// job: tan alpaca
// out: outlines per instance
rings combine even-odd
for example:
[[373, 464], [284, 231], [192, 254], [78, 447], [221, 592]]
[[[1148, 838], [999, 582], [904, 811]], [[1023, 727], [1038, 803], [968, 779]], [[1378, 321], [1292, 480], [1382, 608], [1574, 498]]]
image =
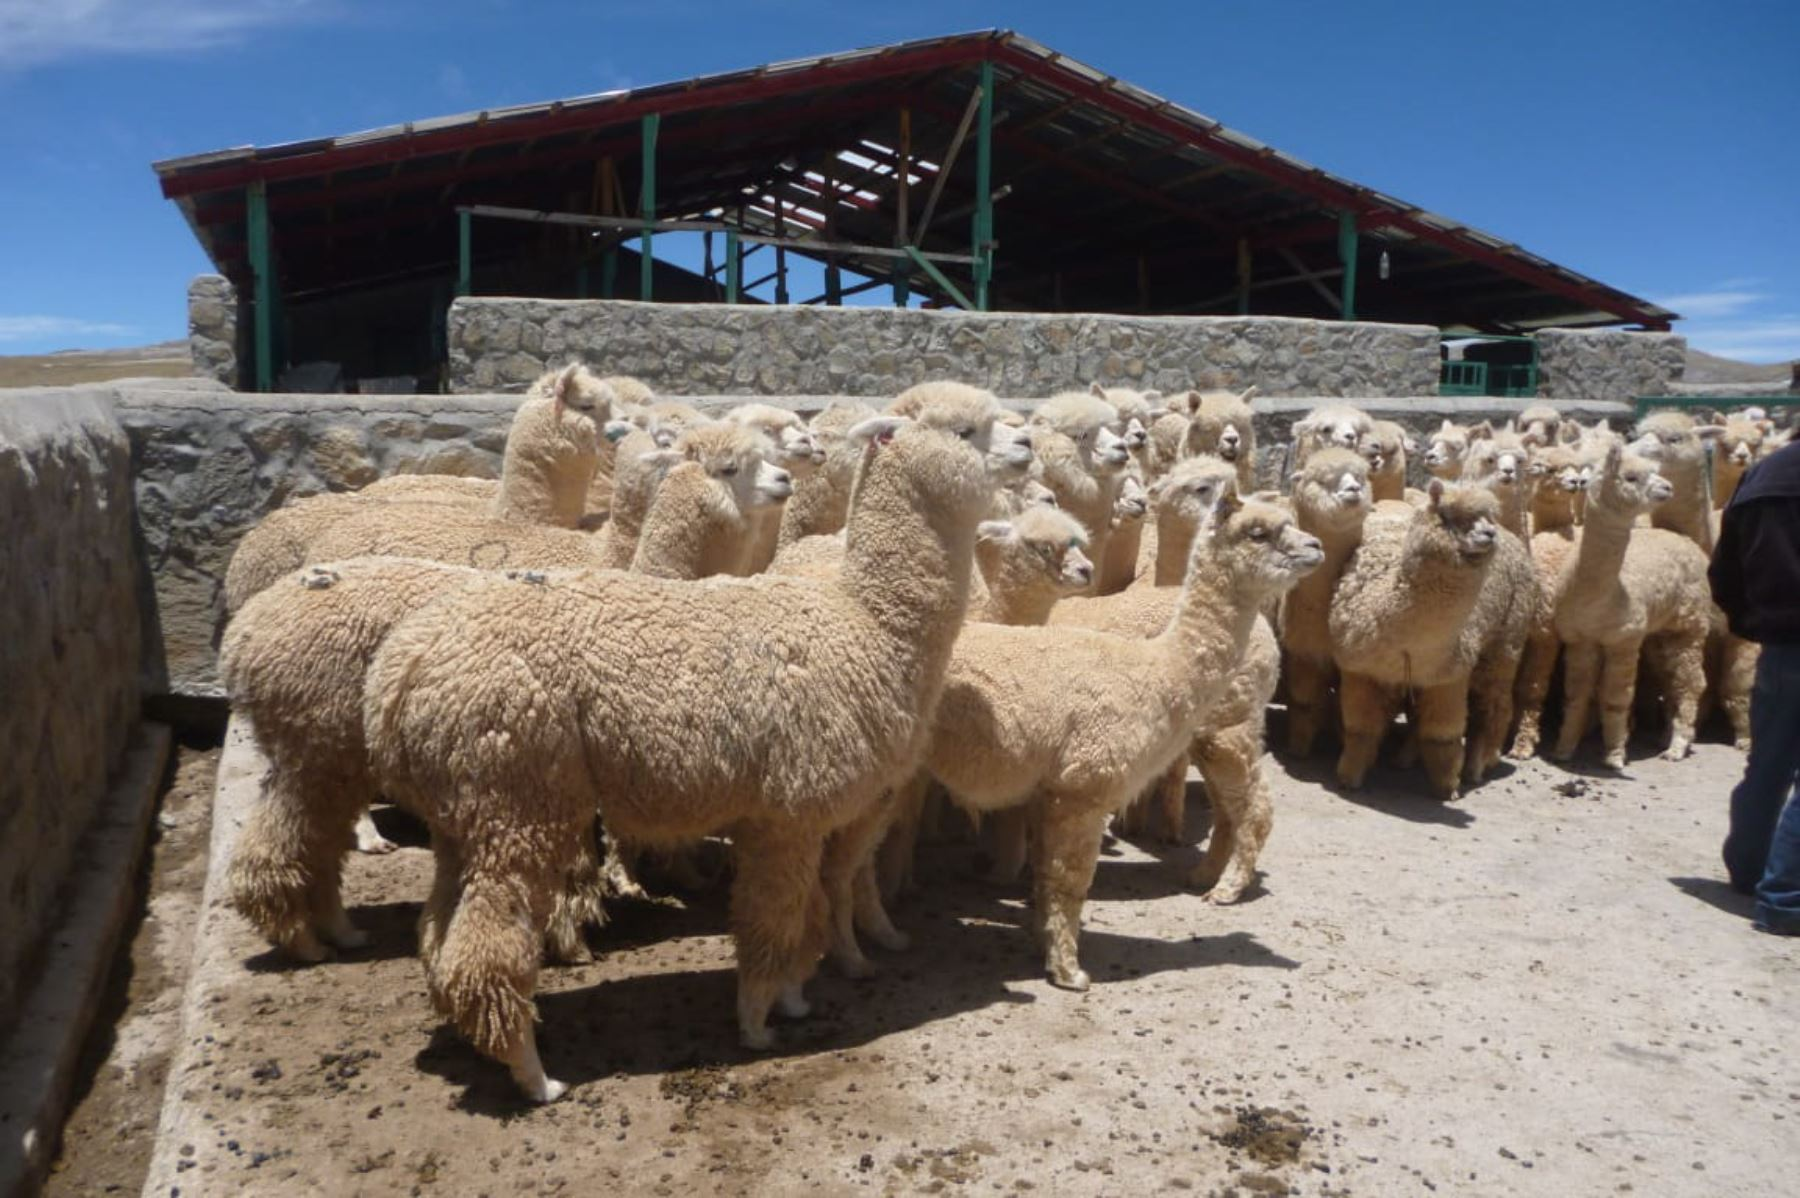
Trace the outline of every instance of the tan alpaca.
[[1292, 463], [1296, 467], [1303, 465], [1312, 453], [1325, 448], [1357, 449], [1372, 430], [1373, 422], [1367, 413], [1351, 405], [1338, 403], [1317, 407], [1292, 425], [1293, 445]]
[[808, 425], [817, 447], [825, 452], [825, 462], [809, 477], [799, 480], [794, 494], [784, 509], [777, 540], [777, 551], [807, 536], [834, 534], [844, 529], [856, 470], [862, 458], [862, 448], [848, 441], [848, 430], [876, 414], [875, 409], [861, 402], [835, 402], [816, 415]]
[[[826, 453], [798, 413], [763, 403], [750, 403], [733, 408], [724, 415], [723, 422], [753, 429], [767, 438], [774, 450], [769, 463], [787, 471], [794, 480], [803, 480], [824, 464]], [[759, 573], [767, 569], [775, 554], [784, 509], [767, 505], [753, 514], [750, 542], [742, 562], [731, 572], [745, 575]]]
[[1461, 481], [1486, 487], [1494, 493], [1500, 505], [1500, 524], [1523, 542], [1530, 540], [1530, 529], [1528, 516], [1534, 479], [1530, 471], [1529, 449], [1510, 422], [1505, 426], [1471, 442], [1464, 459]]
[[1096, 592], [1103, 595], [1116, 593], [1131, 585], [1137, 579], [1141, 545], [1149, 506], [1149, 497], [1134, 465], [1121, 482], [1114, 508], [1104, 559], [1099, 565]]
[[1735, 413], [1723, 423], [1723, 431], [1715, 442], [1713, 461], [1712, 493], [1715, 510], [1722, 510], [1734, 494], [1745, 471], [1767, 454], [1775, 426], [1766, 417], [1753, 419]]
[[1240, 494], [1249, 494], [1254, 490], [1255, 438], [1251, 400], [1258, 388], [1253, 385], [1240, 392], [1220, 390], [1187, 392], [1168, 401], [1169, 414], [1157, 418], [1151, 426], [1152, 479], [1168, 471], [1178, 460], [1207, 454], [1234, 464]]
[[509, 434], [500, 483], [477, 488], [462, 480], [420, 496], [420, 484], [407, 484], [388, 494], [379, 489], [366, 500], [360, 492], [302, 498], [268, 515], [239, 541], [223, 582], [226, 611], [233, 614], [256, 592], [310, 560], [310, 543], [340, 520], [393, 501], [447, 500], [451, 506], [468, 507], [486, 501], [490, 518], [571, 528], [579, 522], [583, 497], [595, 467], [602, 428], [611, 416], [612, 391], [581, 367], [573, 365], [538, 378], [517, 411]]
[[[1338, 783], [1350, 790], [1361, 786], [1390, 722], [1409, 692], [1414, 699], [1420, 752], [1432, 790], [1450, 800], [1497, 762], [1511, 717], [1512, 692], [1520, 656], [1540, 600], [1527, 549], [1498, 523], [1498, 502], [1486, 488], [1447, 486], [1434, 478], [1424, 507], [1374, 513], [1365, 523], [1364, 538], [1341, 575], [1328, 613], [1334, 659], [1339, 669], [1344, 745], [1337, 768]], [[1474, 720], [1466, 750], [1463, 736]]]
[[1489, 422], [1483, 421], [1471, 426], [1461, 426], [1446, 418], [1440, 427], [1426, 438], [1423, 462], [1432, 477], [1448, 482], [1458, 481], [1462, 476], [1464, 462], [1470, 443], [1491, 437], [1493, 431]]
[[1299, 527], [1320, 540], [1325, 557], [1321, 567], [1302, 579], [1283, 600], [1278, 631], [1285, 659], [1288, 698], [1287, 751], [1299, 757], [1310, 753], [1321, 730], [1338, 724], [1332, 693], [1336, 671], [1329, 621], [1332, 596], [1343, 568], [1362, 540], [1364, 523], [1371, 509], [1370, 469], [1366, 458], [1355, 451], [1334, 448], [1317, 451], [1292, 476], [1292, 502]]
[[433, 1000], [480, 1051], [506, 1062], [529, 1097], [549, 1101], [563, 1089], [543, 1075], [531, 1023], [539, 937], [559, 880], [599, 795], [606, 825], [624, 840], [653, 846], [730, 830], [737, 854], [731, 920], [739, 954], [739, 1030], [747, 1046], [768, 1047], [767, 1016], [779, 998], [790, 1012], [804, 1011], [800, 990], [824, 944], [820, 859], [828, 838], [876, 814], [880, 797], [917, 765], [966, 601], [974, 529], [989, 500], [985, 423], [964, 439], [879, 417], [851, 431], [869, 444], [848, 529], [848, 553], [841, 579], [829, 583], [761, 576], [691, 584], [598, 570], [552, 584], [500, 579], [478, 581], [400, 623], [369, 667], [365, 712], [372, 760], [383, 788], [431, 825], [439, 873], [422, 922], [421, 947]]
[[1096, 382], [1090, 384], [1089, 394], [1108, 403], [1115, 409], [1118, 417], [1113, 429], [1124, 441], [1141, 482], [1146, 482], [1157, 476], [1157, 463], [1151, 441], [1150, 430], [1157, 417], [1165, 411], [1161, 393], [1155, 390], [1143, 391], [1119, 387], [1107, 388]]
[[1688, 538], [1668, 530], [1633, 528], [1636, 518], [1675, 496], [1675, 489], [1649, 460], [1613, 446], [1588, 487], [1589, 501], [1579, 543], [1558, 585], [1555, 625], [1564, 645], [1565, 701], [1563, 722], [1552, 756], [1559, 761], [1571, 758], [1584, 735], [1598, 688], [1606, 767], [1623, 768], [1640, 651], [1662, 667], [1672, 732], [1664, 757], [1676, 761], [1689, 753], [1704, 679], [1705, 641], [1711, 622], [1706, 555]]
[[1055, 985], [1085, 990], [1089, 980], [1076, 958], [1080, 914], [1094, 871], [1105, 821], [1188, 748], [1194, 733], [1222, 698], [1223, 683], [1242, 658], [1260, 605], [1318, 563], [1320, 550], [1281, 507], [1260, 503], [1240, 504], [1233, 493], [1221, 499], [1214, 521], [1197, 537], [1185, 592], [1165, 632], [1149, 640], [1121, 638], [1082, 629], [968, 625], [955, 645], [927, 756], [929, 770], [966, 806], [986, 812], [1029, 803], [1036, 836], [1035, 911], [1049, 974]]
[[1376, 420], [1371, 422], [1371, 430], [1357, 447], [1368, 462], [1370, 494], [1375, 502], [1406, 500], [1406, 478], [1409, 456], [1417, 452], [1417, 445], [1403, 427], [1392, 421]]
[[1580, 533], [1576, 526], [1577, 504], [1591, 470], [1577, 445], [1561, 443], [1532, 449], [1529, 470], [1533, 477], [1529, 518], [1533, 533], [1530, 543], [1531, 556], [1544, 599], [1521, 660], [1515, 688], [1516, 732], [1508, 756], [1525, 759], [1535, 753], [1541, 738], [1542, 711], [1562, 646], [1554, 621], [1557, 590], [1565, 565], [1574, 551]]
[[1047, 399], [1030, 418], [1033, 446], [1042, 468], [1041, 481], [1055, 493], [1059, 506], [1087, 527], [1093, 559], [1104, 561], [1117, 499], [1131, 457], [1123, 439], [1111, 430], [1118, 417], [1111, 405], [1089, 394], [1070, 392]]
[[1235, 485], [1238, 475], [1236, 465], [1212, 455], [1202, 455], [1181, 460], [1150, 486], [1149, 494], [1152, 510], [1141, 539], [1135, 587], [1147, 582], [1156, 587], [1179, 586], [1185, 577], [1189, 549], [1203, 514], [1228, 484]]

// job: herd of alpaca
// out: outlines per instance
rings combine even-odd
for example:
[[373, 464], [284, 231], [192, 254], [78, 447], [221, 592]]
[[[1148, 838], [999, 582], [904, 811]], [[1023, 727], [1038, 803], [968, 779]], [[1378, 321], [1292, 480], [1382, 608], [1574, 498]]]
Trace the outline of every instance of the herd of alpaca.
[[771, 1014], [805, 1015], [804, 985], [824, 956], [852, 976], [872, 969], [859, 941], [906, 948], [887, 910], [907, 891], [921, 822], [946, 798], [988, 835], [996, 881], [1031, 873], [1033, 925], [1053, 983], [1081, 990], [1080, 919], [1108, 824], [1181, 838], [1187, 769], [1199, 770], [1213, 811], [1209, 846], [1188, 882], [1219, 904], [1245, 894], [1273, 820], [1264, 721], [1284, 683], [1290, 755], [1336, 739], [1340, 785], [1360, 787], [1402, 712], [1397, 758], [1421, 762], [1431, 790], [1447, 799], [1480, 782], [1503, 754], [1530, 755], [1560, 656], [1566, 698], [1553, 756], [1574, 754], [1597, 706], [1606, 764], [1622, 766], [1633, 708], [1661, 704], [1671, 756], [1686, 754], [1705, 700], [1722, 705], [1743, 742], [1752, 649], [1726, 636], [1705, 590], [1714, 506], [1775, 437], [1758, 413], [1703, 427], [1684, 415], [1646, 418], [1632, 443], [1533, 408], [1507, 427], [1445, 425], [1424, 443], [1425, 489], [1405, 485], [1420, 448], [1403, 429], [1337, 403], [1297, 421], [1280, 491], [1258, 492], [1249, 391], [1163, 395], [1096, 386], [1047, 398], [1024, 420], [984, 390], [952, 382], [919, 384], [883, 408], [839, 402], [810, 419], [757, 403], [714, 418], [573, 365], [540, 378], [517, 410], [498, 482], [413, 475], [289, 503], [244, 536], [228, 571], [221, 671], [236, 713], [252, 725], [270, 770], [228, 868], [230, 901], [279, 949], [308, 962], [363, 943], [339, 897], [345, 854], [384, 848], [366, 812], [380, 798], [427, 824], [437, 872], [417, 929], [428, 991], [437, 1009], [537, 1102], [560, 1096], [535, 1047], [533, 994], [541, 962], [586, 959], [584, 924], [601, 921], [606, 897], [633, 892], [641, 853], [679, 854], [709, 837], [730, 841], [740, 1038], [767, 1048]]

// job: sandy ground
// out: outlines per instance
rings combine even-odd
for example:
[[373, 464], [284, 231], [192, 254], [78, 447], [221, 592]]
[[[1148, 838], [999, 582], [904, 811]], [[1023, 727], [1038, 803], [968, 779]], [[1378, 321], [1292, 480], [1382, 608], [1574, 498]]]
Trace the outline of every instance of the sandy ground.
[[108, 994], [83, 1055], [84, 1076], [64, 1129], [61, 1150], [43, 1192], [49, 1198], [138, 1192], [147, 1168], [170, 1060], [179, 1032], [181, 999], [192, 951], [192, 935], [206, 872], [211, 808], [219, 748], [188, 743], [176, 745], [173, 772], [162, 793], [143, 885], [143, 900], [108, 983]]
[[35, 355], [0, 355], [0, 387], [27, 387], [60, 386], [135, 377], [186, 378], [194, 372], [187, 345], [184, 340], [118, 350], [75, 350]]
[[[348, 900], [374, 944], [333, 964], [293, 969], [268, 955], [234, 916], [218, 913], [226, 967], [189, 1020], [204, 1025], [171, 1087], [191, 1113], [154, 1194], [505, 1194], [825, 1191], [829, 1193], [1190, 1191], [1199, 1194], [1790, 1194], [1800, 1123], [1791, 1062], [1800, 943], [1753, 934], [1742, 902], [1716, 880], [1725, 796], [1742, 758], [1710, 743], [1687, 763], [1634, 762], [1627, 779], [1580, 776], [1533, 761], [1449, 807], [1424, 797], [1416, 775], [1381, 774], [1357, 802], [1324, 788], [1325, 760], [1278, 771], [1277, 820], [1261, 886], [1239, 907], [1213, 907], [1178, 886], [1194, 850], [1151, 852], [1123, 843], [1101, 863], [1081, 953], [1097, 984], [1084, 996], [1050, 988], [1022, 929], [1021, 895], [971, 880], [969, 845], [934, 845], [922, 858], [924, 892], [897, 913], [919, 944], [863, 983], [823, 973], [809, 988], [816, 1014], [781, 1028], [783, 1051], [756, 1058], [736, 1048], [721, 897], [694, 895], [686, 910], [628, 906], [599, 938], [600, 962], [543, 974], [541, 1036], [549, 1069], [575, 1089], [548, 1109], [519, 1103], [504, 1075], [439, 1027], [423, 994], [411, 931], [429, 870], [422, 847], [352, 861]], [[54, 1193], [80, 1193], [86, 1155], [140, 1160], [145, 1117], [82, 1109]], [[1197, 786], [1189, 823], [1205, 826]]]

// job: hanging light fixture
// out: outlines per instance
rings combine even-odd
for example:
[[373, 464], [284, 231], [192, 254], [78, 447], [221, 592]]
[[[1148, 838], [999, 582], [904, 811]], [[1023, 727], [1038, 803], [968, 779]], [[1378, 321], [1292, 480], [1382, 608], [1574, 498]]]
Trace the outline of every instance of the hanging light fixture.
[[1379, 260], [1378, 272], [1380, 280], [1387, 280], [1390, 275], [1390, 259], [1388, 251], [1382, 250]]

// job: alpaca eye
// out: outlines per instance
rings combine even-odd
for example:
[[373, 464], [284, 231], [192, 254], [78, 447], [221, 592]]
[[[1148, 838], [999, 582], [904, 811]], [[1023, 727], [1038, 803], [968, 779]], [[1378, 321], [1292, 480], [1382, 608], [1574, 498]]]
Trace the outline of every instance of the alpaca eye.
[[736, 465], [723, 468], [720, 473], [724, 477], [733, 477], [739, 474], [739, 469]]
[[975, 431], [972, 427], [963, 427], [956, 430], [956, 435], [960, 438], [966, 440], [972, 439]]
[[1625, 475], [1626, 481], [1633, 482], [1637, 482], [1641, 480], [1641, 475], [1634, 473], [1628, 473]]
[[1248, 534], [1249, 539], [1253, 541], [1260, 542], [1266, 541], [1270, 535], [1264, 528], [1253, 528]]

